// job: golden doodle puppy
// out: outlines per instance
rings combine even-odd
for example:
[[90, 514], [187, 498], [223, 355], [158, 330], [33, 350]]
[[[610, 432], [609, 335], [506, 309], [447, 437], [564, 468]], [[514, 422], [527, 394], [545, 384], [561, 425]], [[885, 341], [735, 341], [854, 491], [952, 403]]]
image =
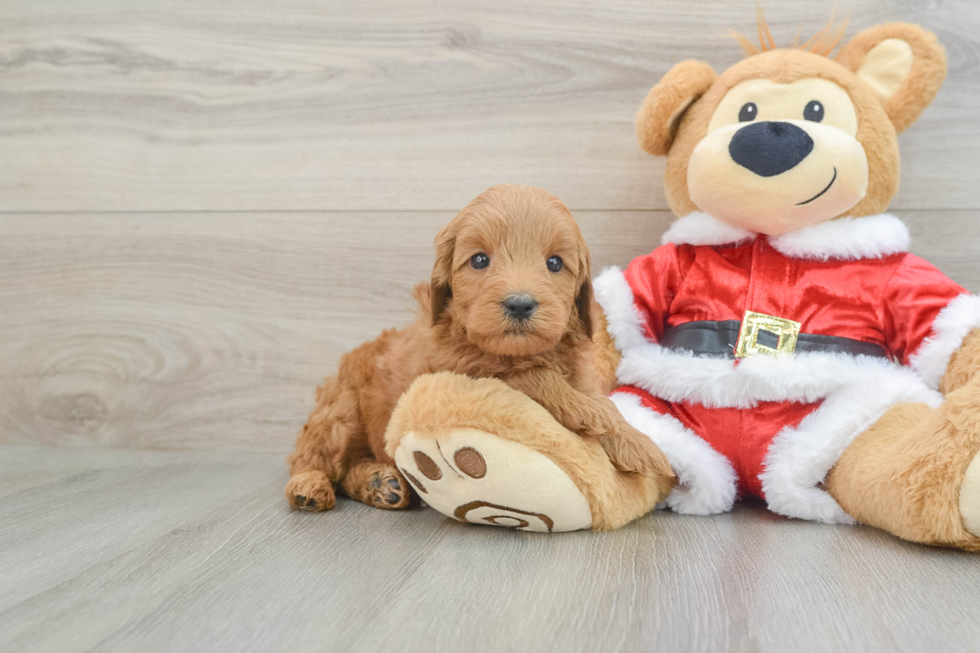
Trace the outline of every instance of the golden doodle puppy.
[[440, 231], [435, 241], [437, 254], [430, 282], [417, 285], [415, 294], [421, 309], [417, 322], [405, 329], [388, 331], [342, 357], [339, 372], [318, 389], [315, 408], [299, 436], [294, 453], [290, 456], [291, 478], [284, 492], [292, 508], [312, 511], [327, 510], [335, 505], [335, 483], [350, 497], [379, 508], [396, 509], [408, 506], [412, 490], [385, 450], [384, 432], [399, 398], [419, 375], [447, 371], [474, 377], [497, 377], [543, 406], [561, 425], [585, 438], [597, 438], [617, 469], [673, 480], [673, 474], [664, 456], [649, 438], [627, 424], [593, 375], [593, 321], [595, 312], [588, 247], [564, 203], [538, 188], [499, 184], [477, 197]]

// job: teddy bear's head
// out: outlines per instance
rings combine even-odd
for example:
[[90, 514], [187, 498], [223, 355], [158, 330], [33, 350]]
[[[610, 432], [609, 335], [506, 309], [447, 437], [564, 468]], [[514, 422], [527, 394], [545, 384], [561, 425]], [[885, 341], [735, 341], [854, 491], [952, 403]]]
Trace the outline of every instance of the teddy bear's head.
[[913, 25], [897, 23], [879, 25], [859, 33], [832, 58], [828, 56], [843, 35], [843, 28], [833, 29], [831, 24], [800, 48], [777, 49], [760, 14], [759, 30], [761, 49], [736, 34], [749, 56], [719, 75], [706, 63], [688, 60], [675, 65], [650, 92], [637, 116], [637, 132], [642, 148], [653, 155], [667, 155], [665, 183], [669, 206], [680, 217], [699, 209], [729, 224], [763, 234], [776, 235], [839, 217], [874, 215], [885, 211], [899, 187], [900, 163], [896, 134], [911, 125], [934, 98], [946, 74], [945, 52], [933, 34]]

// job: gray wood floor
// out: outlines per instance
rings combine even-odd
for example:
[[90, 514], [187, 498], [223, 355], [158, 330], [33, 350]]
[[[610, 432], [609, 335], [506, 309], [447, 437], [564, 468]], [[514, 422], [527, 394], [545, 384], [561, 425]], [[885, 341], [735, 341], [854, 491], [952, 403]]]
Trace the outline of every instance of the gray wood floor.
[[[755, 31], [752, 0], [361, 1], [281, 0], [17, 0], [0, 3], [0, 651], [184, 651], [573, 650], [634, 651], [977, 650], [980, 639], [980, 557], [910, 545], [873, 530], [783, 521], [754, 504], [713, 519], [656, 514], [615, 533], [549, 537], [455, 524], [428, 509], [390, 515], [342, 500], [334, 513], [313, 516], [286, 511], [284, 456], [312, 404], [312, 390], [345, 350], [411, 318], [410, 287], [429, 274], [435, 231], [479, 191], [503, 181], [541, 185], [567, 202], [584, 230], [597, 268], [650, 252], [671, 220], [660, 184], [663, 162], [643, 154], [635, 143], [632, 117], [650, 86], [679, 59], [704, 58], [721, 70], [742, 56], [724, 30]], [[853, 0], [850, 34], [880, 21], [911, 20], [935, 31], [948, 49], [950, 74], [935, 103], [901, 139], [904, 178], [893, 208], [913, 229], [913, 248], [973, 292], [980, 292], [980, 130], [980, 4], [970, 1]], [[767, 16], [780, 43], [823, 26], [835, 1], [766, 0]]]
[[700, 519], [659, 512], [614, 533], [543, 535], [459, 524], [427, 508], [391, 514], [342, 499], [333, 513], [314, 515], [289, 511], [280, 495], [286, 476], [276, 455], [115, 450], [73, 450], [2, 446], [0, 458], [0, 651], [123, 651], [458, 651], [545, 650], [568, 651], [975, 651], [980, 634], [980, 558], [908, 544], [869, 528], [822, 525], [776, 518], [757, 505], [743, 505], [730, 515]]

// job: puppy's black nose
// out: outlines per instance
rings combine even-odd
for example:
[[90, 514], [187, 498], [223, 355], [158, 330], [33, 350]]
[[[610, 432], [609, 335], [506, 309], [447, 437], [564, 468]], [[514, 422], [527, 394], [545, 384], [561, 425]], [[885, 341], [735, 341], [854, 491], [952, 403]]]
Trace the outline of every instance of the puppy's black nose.
[[814, 144], [809, 135], [801, 128], [787, 122], [767, 121], [749, 124], [736, 132], [729, 145], [729, 151], [732, 158], [736, 163], [763, 177], [771, 177], [787, 171], [799, 164], [812, 151]]
[[507, 297], [502, 303], [505, 313], [508, 317], [519, 320], [525, 320], [531, 317], [538, 305], [536, 301], [529, 295], [525, 293], [516, 293]]

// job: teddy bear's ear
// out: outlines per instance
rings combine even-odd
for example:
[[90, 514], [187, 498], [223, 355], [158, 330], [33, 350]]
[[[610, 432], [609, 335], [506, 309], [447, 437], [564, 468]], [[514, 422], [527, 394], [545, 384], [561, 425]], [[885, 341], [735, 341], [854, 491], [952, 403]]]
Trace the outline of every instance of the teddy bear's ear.
[[945, 77], [947, 67], [945, 53], [934, 34], [915, 25], [903, 23], [892, 23], [876, 26], [858, 33], [837, 55], [836, 60], [857, 75], [880, 99], [897, 132], [901, 132], [913, 123], [934, 98]]
[[713, 69], [706, 63], [692, 60], [677, 63], [649, 93], [636, 116], [637, 135], [642, 149], [653, 155], [662, 156], [668, 153], [681, 118], [686, 109], [712, 86], [717, 76]]

